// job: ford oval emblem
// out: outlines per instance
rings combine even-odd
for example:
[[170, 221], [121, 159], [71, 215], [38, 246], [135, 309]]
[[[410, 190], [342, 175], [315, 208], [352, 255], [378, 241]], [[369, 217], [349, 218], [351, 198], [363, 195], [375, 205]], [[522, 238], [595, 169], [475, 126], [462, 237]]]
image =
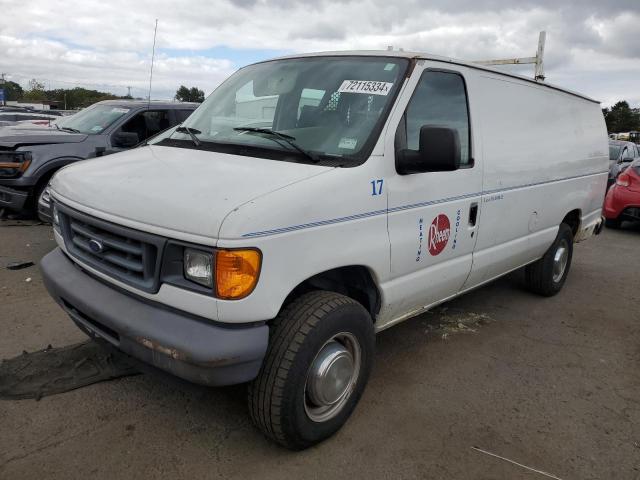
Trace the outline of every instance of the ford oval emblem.
[[103, 252], [104, 248], [104, 247], [103, 243], [98, 240], [94, 239], [90, 239], [92, 240], [89, 240], [89, 246], [90, 250], [94, 253], [99, 253]]

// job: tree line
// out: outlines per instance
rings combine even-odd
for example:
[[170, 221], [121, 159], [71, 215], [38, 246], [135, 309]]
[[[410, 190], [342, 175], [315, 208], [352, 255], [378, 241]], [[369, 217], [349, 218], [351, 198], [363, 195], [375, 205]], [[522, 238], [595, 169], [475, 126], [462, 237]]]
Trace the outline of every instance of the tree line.
[[608, 133], [616, 133], [634, 131], [640, 131], [640, 108], [631, 109], [627, 101], [619, 101], [610, 108], [606, 108], [602, 109], [607, 127]]
[[77, 87], [69, 89], [54, 89], [46, 90], [44, 84], [34, 79], [29, 81], [27, 90], [23, 89], [21, 85], [12, 81], [6, 81], [2, 86], [5, 91], [5, 99], [8, 101], [19, 101], [35, 103], [46, 101], [56, 102], [58, 108], [62, 109], [73, 110], [83, 108], [99, 101], [113, 99], [130, 99], [133, 97], [127, 96], [118, 96], [111, 93]]
[[[6, 81], [0, 87], [4, 89], [5, 93], [5, 100], [10, 101], [21, 101], [35, 103], [46, 101], [56, 102], [59, 109], [73, 110], [77, 109], [84, 108], [102, 100], [119, 99], [133, 99], [128, 95], [120, 96], [105, 92], [78, 87], [67, 89], [45, 89], [45, 85], [35, 79], [30, 80], [26, 91], [18, 82]], [[178, 101], [187, 102], [200, 102], [204, 101], [204, 91], [196, 87], [189, 88], [183, 85], [177, 90], [174, 98]]]

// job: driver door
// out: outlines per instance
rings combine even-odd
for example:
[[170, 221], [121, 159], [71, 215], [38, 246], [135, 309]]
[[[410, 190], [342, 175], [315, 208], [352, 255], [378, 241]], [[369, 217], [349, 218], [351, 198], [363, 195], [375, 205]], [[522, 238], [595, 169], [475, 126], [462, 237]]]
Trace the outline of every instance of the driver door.
[[471, 129], [466, 83], [463, 71], [427, 69], [423, 71], [396, 132], [395, 149], [406, 148], [417, 151], [420, 128], [424, 125], [444, 126], [457, 130], [461, 149], [461, 166], [455, 171], [438, 171], [402, 175], [398, 174], [387, 180], [389, 200], [388, 226], [391, 246], [392, 297], [395, 301], [393, 317], [416, 311], [454, 295], [460, 291], [471, 270], [473, 251], [477, 235], [482, 184], [482, 172], [478, 159], [473, 157], [473, 138], [475, 133]]

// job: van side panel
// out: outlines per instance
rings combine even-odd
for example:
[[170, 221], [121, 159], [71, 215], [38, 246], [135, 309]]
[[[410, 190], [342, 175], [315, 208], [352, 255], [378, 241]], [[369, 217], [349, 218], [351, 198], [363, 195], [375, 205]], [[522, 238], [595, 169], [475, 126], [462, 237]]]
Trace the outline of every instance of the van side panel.
[[482, 93], [476, 100], [479, 113], [474, 119], [482, 134], [484, 175], [479, 230], [472, 271], [464, 287], [469, 288], [533, 261], [543, 255], [554, 239], [559, 225], [566, 214], [573, 210], [579, 210], [582, 222], [581, 229], [593, 227], [599, 217], [606, 186], [608, 158], [608, 147], [606, 129], [599, 104], [565, 93], [515, 79], [509, 79], [484, 72], [478, 75], [477, 82]]

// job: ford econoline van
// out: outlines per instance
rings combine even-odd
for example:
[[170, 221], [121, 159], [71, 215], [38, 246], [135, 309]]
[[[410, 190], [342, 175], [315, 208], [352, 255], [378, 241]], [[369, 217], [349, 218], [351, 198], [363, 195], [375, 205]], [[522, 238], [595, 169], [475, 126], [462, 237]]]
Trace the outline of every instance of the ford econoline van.
[[59, 247], [42, 260], [42, 270], [49, 292], [82, 330], [151, 365], [201, 385], [226, 385], [248, 382], [248, 402], [252, 420], [268, 437], [289, 448], [302, 449], [329, 437], [345, 423], [361, 397], [374, 362], [375, 333], [524, 266], [528, 287], [536, 293], [547, 297], [559, 293], [569, 273], [574, 244], [599, 231], [608, 169], [608, 137], [599, 103], [576, 93], [465, 62], [424, 54], [386, 51], [309, 54], [282, 58], [244, 67], [220, 85], [186, 121], [138, 149], [62, 168], [51, 181], [55, 237]]

